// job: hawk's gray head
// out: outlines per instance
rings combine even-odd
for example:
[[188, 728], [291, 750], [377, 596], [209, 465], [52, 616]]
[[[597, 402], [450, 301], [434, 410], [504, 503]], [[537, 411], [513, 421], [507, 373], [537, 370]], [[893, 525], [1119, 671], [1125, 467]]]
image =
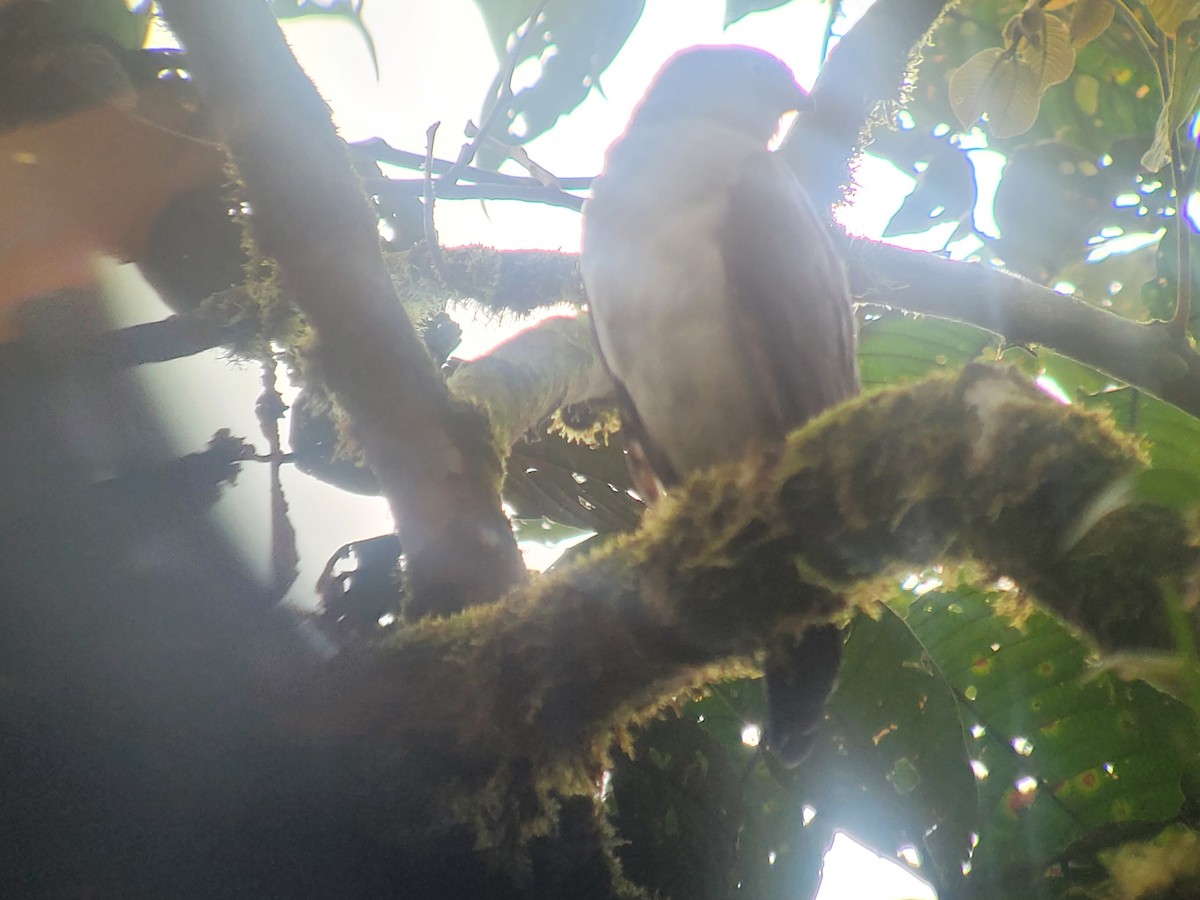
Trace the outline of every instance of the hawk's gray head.
[[781, 60], [761, 50], [742, 46], [697, 46], [679, 52], [667, 61], [656, 76], [633, 117], [630, 124], [657, 123], [685, 117], [704, 117], [744, 131], [766, 144], [775, 132], [783, 113], [806, 109], [811, 106], [808, 94], [797, 84], [791, 71]]

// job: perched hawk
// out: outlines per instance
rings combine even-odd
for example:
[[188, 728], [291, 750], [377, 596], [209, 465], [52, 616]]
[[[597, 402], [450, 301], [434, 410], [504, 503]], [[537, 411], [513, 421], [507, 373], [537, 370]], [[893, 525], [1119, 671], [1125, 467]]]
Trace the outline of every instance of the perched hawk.
[[[851, 301], [840, 258], [823, 224], [790, 169], [766, 148], [785, 112], [807, 108], [810, 100], [785, 64], [769, 54], [747, 47], [697, 47], [677, 53], [658, 73], [622, 136], [612, 146], [584, 210], [582, 268], [600, 352], [613, 378], [638, 489], [650, 500], [694, 470], [741, 457], [753, 445], [780, 442], [786, 433], [858, 391], [855, 329]], [[797, 644], [781, 642], [769, 650], [766, 667], [769, 704], [768, 743], [785, 762], [798, 762], [807, 752], [836, 676], [842, 639], [835, 628], [811, 628]]]

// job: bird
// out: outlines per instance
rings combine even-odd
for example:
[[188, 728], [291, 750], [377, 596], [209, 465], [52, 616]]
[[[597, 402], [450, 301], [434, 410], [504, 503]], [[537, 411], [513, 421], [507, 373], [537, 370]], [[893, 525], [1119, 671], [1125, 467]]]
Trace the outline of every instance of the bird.
[[[825, 224], [788, 166], [768, 148], [784, 113], [811, 108], [811, 100], [783, 61], [759, 49], [740, 46], [699, 46], [680, 51], [663, 65], [634, 111], [624, 132], [610, 147], [584, 207], [580, 264], [599, 355], [611, 378], [635, 486], [647, 503], [679, 486], [688, 475], [782, 441], [789, 431], [859, 392], [853, 304], [840, 255]], [[835, 625], [811, 626], [797, 641], [782, 635], [769, 643], [764, 664], [768, 704], [766, 744], [786, 765], [798, 765], [809, 753], [837, 678], [843, 639]]]

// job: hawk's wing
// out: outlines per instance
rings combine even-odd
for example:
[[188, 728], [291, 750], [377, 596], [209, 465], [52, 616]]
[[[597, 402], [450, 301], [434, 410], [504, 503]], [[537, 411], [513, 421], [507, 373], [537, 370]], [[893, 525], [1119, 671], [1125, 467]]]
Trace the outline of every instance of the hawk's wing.
[[822, 411], [858, 393], [855, 323], [850, 295], [841, 261], [827, 230], [794, 175], [775, 154], [757, 154], [743, 163], [735, 181], [720, 236], [730, 302], [736, 310], [737, 331], [747, 366], [774, 398], [782, 434]]

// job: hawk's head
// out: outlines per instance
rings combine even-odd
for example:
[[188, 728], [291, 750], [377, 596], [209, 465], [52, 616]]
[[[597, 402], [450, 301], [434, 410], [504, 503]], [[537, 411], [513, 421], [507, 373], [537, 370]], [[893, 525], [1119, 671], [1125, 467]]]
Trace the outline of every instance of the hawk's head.
[[631, 124], [666, 122], [679, 117], [704, 117], [741, 130], [767, 143], [775, 132], [784, 113], [811, 107], [808, 95], [796, 82], [790, 69], [779, 59], [763, 51], [743, 46], [697, 46], [679, 52], [666, 62], [655, 78], [634, 115]]

